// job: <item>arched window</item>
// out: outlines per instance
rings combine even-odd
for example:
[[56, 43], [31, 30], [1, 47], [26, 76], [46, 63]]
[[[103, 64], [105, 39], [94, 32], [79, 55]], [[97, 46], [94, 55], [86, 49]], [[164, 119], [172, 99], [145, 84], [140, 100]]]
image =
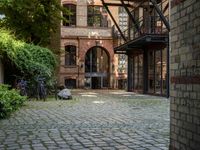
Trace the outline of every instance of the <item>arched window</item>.
[[65, 45], [65, 65], [70, 66], [76, 65], [76, 46], [71, 45], [67, 45], [66, 47]]
[[76, 26], [76, 5], [72, 4], [65, 4], [62, 6], [70, 11], [70, 14], [68, 14], [64, 12], [63, 11], [63, 16], [66, 20], [67, 21], [63, 20], [63, 26]]
[[85, 72], [101, 72], [99, 73], [109, 72], [109, 57], [107, 53], [103, 48], [99, 47], [96, 47], [98, 46], [92, 48], [86, 53], [85, 64]]

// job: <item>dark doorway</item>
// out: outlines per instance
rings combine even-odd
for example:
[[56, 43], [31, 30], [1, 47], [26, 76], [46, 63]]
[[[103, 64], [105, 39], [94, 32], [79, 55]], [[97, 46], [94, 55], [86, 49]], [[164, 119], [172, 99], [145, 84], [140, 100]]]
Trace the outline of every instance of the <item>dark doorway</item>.
[[92, 77], [92, 81], [93, 85], [92, 83], [92, 89], [100, 89], [102, 87], [101, 84], [101, 78], [99, 77]]
[[108, 87], [109, 79], [109, 57], [105, 49], [101, 47], [97, 46], [94, 47], [88, 50], [87, 54], [86, 52], [85, 63], [85, 86], [88, 88], [97, 89], [104, 88]]

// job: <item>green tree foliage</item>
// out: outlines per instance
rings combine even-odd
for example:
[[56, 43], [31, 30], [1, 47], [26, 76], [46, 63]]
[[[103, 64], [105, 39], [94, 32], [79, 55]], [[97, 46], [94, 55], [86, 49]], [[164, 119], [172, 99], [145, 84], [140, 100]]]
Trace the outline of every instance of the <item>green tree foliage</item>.
[[60, 1], [58, 0], [0, 0], [0, 14], [4, 14], [5, 16], [1, 21], [1, 26], [6, 27], [14, 31], [17, 38], [22, 39], [26, 42], [37, 44], [35, 45], [47, 46], [49, 43], [51, 33], [55, 31], [58, 26], [58, 22], [61, 18], [62, 19], [60, 15], [60, 11], [62, 11], [66, 13], [70, 13], [69, 11], [65, 9], [60, 6]]
[[26, 101], [27, 97], [21, 96], [20, 97], [19, 91], [15, 90], [16, 89], [9, 90], [9, 86], [5, 85], [0, 85], [0, 119], [7, 117], [13, 112], [17, 110], [18, 108], [22, 106], [25, 101]]
[[27, 76], [30, 78], [34, 78], [40, 75], [46, 78], [46, 80], [51, 79], [54, 73], [54, 69], [55, 69], [57, 63], [56, 59], [54, 55], [49, 49], [40, 47], [41, 46], [36, 46], [32, 44], [28, 44], [19, 40], [16, 40], [14, 36], [9, 32], [7, 30], [1, 29], [0, 30], [0, 55], [7, 59], [8, 59], [25, 75], [23, 76]]

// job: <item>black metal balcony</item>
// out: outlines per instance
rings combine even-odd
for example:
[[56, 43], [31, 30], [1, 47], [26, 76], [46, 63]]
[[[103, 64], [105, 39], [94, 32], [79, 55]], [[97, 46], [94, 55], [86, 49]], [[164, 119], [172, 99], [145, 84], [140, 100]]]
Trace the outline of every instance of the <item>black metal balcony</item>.
[[[133, 48], [137, 49], [138, 48], [143, 48], [148, 45], [153, 45], [157, 44], [160, 45], [168, 43], [169, 30], [169, 11], [168, 13], [169, 7], [169, 1], [167, 0], [145, 0], [133, 8], [127, 7], [127, 4], [135, 3], [135, 4], [139, 2], [135, 0], [130, 1], [126, 1], [120, 0], [122, 4], [122, 5], [126, 10], [129, 16], [129, 24], [128, 28], [124, 31], [120, 31], [120, 30], [117, 24], [116, 25], [118, 32], [117, 37], [116, 35], [116, 31], [112, 33], [115, 33], [115, 46], [114, 44], [115, 49], [115, 53], [126, 53], [127, 49]], [[142, 8], [143, 12], [143, 14], [142, 15], [138, 15], [138, 8]], [[141, 16], [140, 18], [138, 17]]]
[[139, 30], [136, 30], [135, 26], [133, 26], [129, 28], [124, 31], [123, 30], [123, 35], [126, 37], [126, 41], [121, 37], [119, 33], [117, 35], [119, 36], [116, 36], [116, 32], [114, 32], [115, 34], [115, 40], [117, 40], [115, 47], [118, 47], [137, 39], [148, 35], [150, 36], [159, 37], [164, 36], [168, 36], [168, 31], [166, 27], [163, 23], [159, 16], [143, 16], [145, 17], [141, 18], [137, 21], [138, 23], [139, 28], [140, 32], [137, 31]]

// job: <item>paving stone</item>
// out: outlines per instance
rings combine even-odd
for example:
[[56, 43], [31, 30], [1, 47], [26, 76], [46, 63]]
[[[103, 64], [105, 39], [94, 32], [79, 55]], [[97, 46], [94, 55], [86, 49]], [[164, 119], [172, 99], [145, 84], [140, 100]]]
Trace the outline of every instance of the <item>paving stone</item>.
[[59, 144], [58, 147], [61, 148], [69, 149], [71, 147], [69, 145], [65, 144]]
[[73, 97], [77, 100], [65, 101], [53, 101], [53, 100], [44, 102], [40, 101], [28, 101], [24, 107], [14, 114], [8, 119], [0, 120], [0, 149], [4, 149], [6, 147], [9, 149], [19, 148], [18, 149], [63, 149], [92, 149], [96, 150], [103, 149], [134, 149], [138, 150], [143, 149], [159, 149], [164, 150], [168, 149], [169, 139], [169, 101], [165, 98], [150, 96], [139, 96], [133, 93], [129, 93], [130, 97], [123, 97], [128, 93], [123, 91], [102, 90], [92, 91], [98, 96], [95, 98], [80, 96], [88, 93], [90, 91], [78, 90], [72, 90]]

